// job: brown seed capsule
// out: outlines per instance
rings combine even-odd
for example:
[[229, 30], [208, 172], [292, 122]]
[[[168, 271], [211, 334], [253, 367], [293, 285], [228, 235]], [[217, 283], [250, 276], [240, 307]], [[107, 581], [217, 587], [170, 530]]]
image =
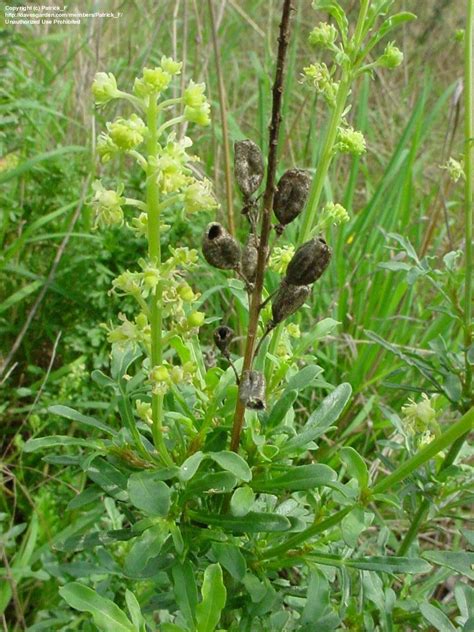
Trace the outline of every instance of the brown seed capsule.
[[275, 326], [297, 311], [304, 303], [309, 296], [311, 292], [310, 286], [304, 285], [294, 285], [290, 284], [284, 279], [283, 279], [277, 292], [272, 301], [272, 326]]
[[255, 282], [258, 258], [258, 252], [257, 245], [258, 241], [252, 233], [242, 252], [241, 261], [241, 269], [245, 279], [251, 283]]
[[220, 269], [237, 269], [240, 265], [240, 245], [225, 229], [222, 225], [216, 222], [211, 222], [207, 227], [203, 237], [202, 248], [203, 255], [208, 263], [213, 266]]
[[264, 173], [264, 166], [262, 153], [259, 147], [252, 141], [250, 139], [235, 142], [234, 149], [234, 170], [237, 183], [245, 198], [249, 198], [258, 188], [262, 181]]
[[213, 335], [214, 341], [219, 350], [224, 354], [228, 353], [228, 349], [234, 337], [234, 333], [232, 329], [227, 326], [221, 326], [216, 328]]
[[245, 406], [247, 408], [255, 410], [262, 410], [266, 407], [265, 400], [265, 391], [266, 387], [264, 375], [258, 371], [248, 370], [243, 373], [239, 389], [239, 399]]
[[278, 182], [277, 189], [274, 197], [273, 208], [275, 214], [282, 225], [286, 225], [293, 221], [301, 212], [305, 205], [309, 192], [312, 177], [308, 171], [300, 169], [292, 169], [285, 172]]
[[327, 267], [331, 258], [332, 252], [324, 239], [317, 237], [306, 242], [298, 248], [293, 257], [288, 265], [286, 273], [286, 279], [289, 284], [296, 285], [308, 285], [314, 283], [323, 273]]

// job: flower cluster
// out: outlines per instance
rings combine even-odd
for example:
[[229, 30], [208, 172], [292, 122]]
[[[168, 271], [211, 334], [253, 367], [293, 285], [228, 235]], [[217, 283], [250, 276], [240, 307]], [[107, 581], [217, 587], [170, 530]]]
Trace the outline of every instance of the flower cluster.
[[107, 190], [100, 181], [95, 181], [92, 186], [95, 194], [92, 200], [92, 206], [95, 213], [95, 226], [105, 226], [122, 225], [124, 220], [124, 216], [122, 208], [125, 202], [125, 198], [121, 195], [124, 187], [121, 184], [116, 191], [112, 190]]
[[328, 202], [323, 209], [322, 215], [324, 219], [325, 225], [332, 225], [337, 226], [346, 223], [351, 219], [346, 209], [340, 204], [332, 202]]
[[414, 400], [410, 399], [408, 404], [402, 407], [402, 412], [403, 416], [402, 420], [404, 427], [408, 433], [413, 435], [419, 433], [423, 433], [437, 427], [436, 411], [433, 406], [434, 398], [430, 398], [423, 392], [421, 402], [417, 403]]
[[162, 395], [166, 394], [172, 385], [179, 385], [185, 383], [192, 383], [196, 370], [195, 365], [191, 362], [187, 362], [182, 365], [173, 365], [166, 363], [152, 368], [149, 374], [149, 380], [152, 386], [153, 393]]
[[117, 83], [115, 77], [112, 73], [100, 72], [96, 73], [94, 81], [92, 85], [92, 92], [97, 106], [102, 106], [107, 104], [112, 100], [120, 97], [120, 92], [117, 87]]
[[386, 47], [383, 54], [377, 61], [377, 65], [384, 68], [391, 69], [398, 67], [403, 61], [403, 55], [402, 51], [395, 46], [394, 42], [389, 42]]
[[287, 267], [294, 255], [295, 251], [295, 247], [290, 244], [281, 247], [276, 246], [273, 250], [270, 256], [269, 263], [269, 268], [274, 271], [281, 275], [285, 275]]
[[342, 126], [338, 128], [335, 150], [343, 153], [347, 153], [355, 155], [360, 155], [366, 152], [366, 143], [363, 134], [359, 131], [354, 130], [351, 126]]
[[325, 22], [322, 22], [316, 27], [312, 30], [309, 36], [308, 40], [311, 45], [317, 48], [332, 48], [337, 38], [337, 31], [335, 27]]
[[315, 63], [308, 66], [303, 69], [305, 79], [313, 83], [318, 92], [323, 96], [329, 106], [333, 107], [335, 104], [339, 83], [333, 80], [330, 71], [325, 63]]
[[451, 180], [456, 183], [461, 179], [465, 179], [465, 172], [463, 162], [457, 160], [452, 157], [451, 156], [445, 164], [440, 167], [446, 170]]

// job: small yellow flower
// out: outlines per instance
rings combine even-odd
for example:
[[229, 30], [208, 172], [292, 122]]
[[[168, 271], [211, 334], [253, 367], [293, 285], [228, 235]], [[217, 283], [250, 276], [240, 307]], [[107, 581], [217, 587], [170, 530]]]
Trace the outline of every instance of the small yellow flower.
[[117, 87], [116, 79], [112, 73], [98, 72], [95, 76], [92, 86], [92, 91], [96, 105], [101, 106], [105, 105], [114, 99], [119, 97], [120, 93]]
[[184, 202], [185, 210], [190, 213], [200, 211], [205, 211], [214, 209], [218, 207], [218, 204], [212, 192], [212, 184], [208, 179], [198, 180], [194, 179], [187, 187], [184, 194]]
[[270, 269], [280, 274], [281, 275], [285, 275], [287, 267], [293, 257], [296, 248], [292, 245], [287, 245], [282, 247], [275, 247], [270, 257], [269, 264]]
[[337, 31], [335, 27], [327, 23], [323, 22], [313, 29], [310, 34], [308, 40], [310, 44], [315, 47], [327, 48], [331, 48], [335, 41], [337, 37]]
[[166, 90], [170, 83], [172, 78], [172, 75], [161, 67], [158, 66], [153, 69], [148, 68], [144, 68], [142, 78], [136, 78], [134, 85], [134, 92], [137, 96], [142, 98], [152, 94], [158, 94]]
[[440, 168], [447, 170], [449, 176], [452, 181], [456, 183], [461, 179], [465, 180], [465, 172], [463, 162], [457, 160], [452, 157], [450, 157], [446, 163]]
[[100, 180], [98, 180], [93, 183], [92, 187], [95, 193], [94, 197], [92, 201], [92, 206], [95, 212], [95, 226], [110, 226], [123, 224], [124, 217], [122, 207], [126, 200], [121, 195], [123, 188], [123, 184], [117, 191], [105, 189]]
[[146, 127], [142, 119], [135, 114], [132, 114], [129, 119], [118, 118], [112, 123], [107, 123], [107, 128], [112, 142], [120, 149], [125, 151], [134, 149], [143, 142]]
[[169, 57], [163, 56], [161, 59], [160, 65], [163, 71], [171, 75], [180, 75], [183, 63], [182, 62], [178, 62]]
[[350, 125], [346, 127], [339, 127], [337, 134], [337, 142], [334, 148], [342, 153], [350, 153], [356, 155], [360, 155], [366, 152], [366, 146], [365, 139], [362, 133], [353, 129]]

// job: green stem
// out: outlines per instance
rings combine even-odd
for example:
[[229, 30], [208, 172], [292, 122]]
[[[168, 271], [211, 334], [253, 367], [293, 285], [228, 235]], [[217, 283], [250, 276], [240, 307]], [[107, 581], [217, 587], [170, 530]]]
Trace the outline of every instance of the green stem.
[[[344, 70], [339, 86], [335, 103], [324, 140], [324, 144], [311, 187], [307, 204], [302, 216], [302, 222], [297, 245], [300, 245], [309, 239], [313, 231], [321, 196], [326, 178], [334, 155], [334, 146], [337, 136], [337, 130], [340, 125], [350, 91], [352, 82], [357, 75], [356, 61], [354, 61], [353, 69]], [[364, 26], [366, 21], [370, 0], [362, 0], [355, 30], [352, 40], [352, 48], [355, 56], [359, 55], [364, 35]], [[274, 329], [269, 347], [269, 353], [275, 355], [280, 339], [282, 331], [282, 324]], [[364, 58], [359, 56], [359, 66]]]
[[372, 494], [376, 494], [383, 493], [391, 487], [400, 482], [408, 476], [415, 470], [440, 452], [446, 449], [460, 437], [464, 435], [472, 429], [474, 422], [474, 406], [468, 412], [449, 428], [438, 437], [428, 444], [412, 457], [399, 466], [396, 470], [389, 475], [384, 477], [373, 487]]
[[[400, 465], [397, 469], [374, 486], [369, 497], [386, 491], [409, 476], [418, 468], [437, 454], [450, 446], [472, 429], [474, 425], [474, 407], [451, 426], [451, 427], [412, 457]], [[282, 543], [263, 552], [261, 559], [266, 559], [280, 555], [311, 538], [340, 523], [345, 516], [357, 506], [357, 502], [340, 510], [325, 520], [311, 526]], [[450, 451], [445, 460], [450, 457]], [[418, 520], [419, 524], [422, 518]]]
[[473, 184], [474, 174], [473, 161], [474, 155], [473, 108], [473, 34], [474, 12], [474, 0], [467, 0], [467, 20], [465, 34], [465, 61], [464, 84], [465, 118], [464, 140], [465, 144], [464, 158], [465, 170], [465, 251], [466, 268], [465, 291], [464, 327], [465, 379], [465, 393], [467, 398], [471, 398], [472, 376], [472, 370], [469, 358], [469, 350], [472, 344], [472, 271], [473, 267], [472, 256], [472, 223], [473, 201]]
[[[153, 172], [149, 172], [147, 179], [148, 234], [149, 257], [158, 268], [161, 263], [160, 218], [160, 210], [158, 184]], [[151, 299], [150, 316], [151, 338], [151, 361], [152, 367], [162, 365], [162, 286], [159, 282]], [[162, 429], [163, 407], [163, 395], [152, 393], [152, 428], [154, 443], [161, 458], [166, 465], [172, 464], [172, 460], [165, 443]], [[156, 156], [158, 149], [157, 116], [158, 112], [156, 98], [151, 94], [147, 111], [148, 140], [147, 147], [149, 157]]]

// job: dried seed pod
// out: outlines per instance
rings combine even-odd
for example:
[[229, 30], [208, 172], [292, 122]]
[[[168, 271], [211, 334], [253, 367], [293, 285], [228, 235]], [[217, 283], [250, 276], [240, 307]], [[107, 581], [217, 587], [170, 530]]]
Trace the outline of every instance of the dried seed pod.
[[262, 181], [264, 173], [264, 165], [262, 153], [259, 147], [252, 141], [250, 139], [235, 142], [234, 149], [234, 170], [237, 183], [245, 198], [249, 198], [258, 188]]
[[298, 248], [293, 257], [288, 265], [286, 273], [286, 279], [289, 284], [296, 285], [308, 285], [313, 283], [322, 275], [329, 263], [332, 254], [331, 250], [324, 239], [317, 237], [306, 242]]
[[233, 339], [234, 335], [234, 331], [227, 326], [221, 326], [216, 328], [213, 335], [214, 341], [219, 350], [224, 354], [228, 354], [228, 349]]
[[222, 225], [216, 222], [211, 222], [207, 227], [203, 237], [202, 248], [203, 255], [208, 263], [213, 266], [220, 269], [237, 269], [240, 265], [240, 245], [225, 229]]
[[281, 225], [285, 226], [294, 220], [300, 214], [304, 207], [308, 196], [311, 182], [311, 176], [308, 171], [300, 169], [290, 169], [283, 174], [278, 183], [276, 192], [274, 197], [273, 210]]
[[311, 292], [310, 286], [304, 285], [292, 285], [284, 279], [280, 282], [280, 286], [272, 301], [272, 320], [271, 325], [275, 326], [297, 311], [304, 303], [309, 296]]
[[258, 256], [258, 239], [252, 234], [250, 234], [249, 239], [242, 252], [241, 261], [241, 269], [243, 274], [248, 282], [252, 283], [255, 281], [257, 268]]
[[247, 408], [255, 410], [261, 410], [265, 408], [265, 391], [266, 387], [264, 374], [260, 372], [252, 370], [246, 370], [243, 374], [239, 389], [239, 399], [245, 406]]

